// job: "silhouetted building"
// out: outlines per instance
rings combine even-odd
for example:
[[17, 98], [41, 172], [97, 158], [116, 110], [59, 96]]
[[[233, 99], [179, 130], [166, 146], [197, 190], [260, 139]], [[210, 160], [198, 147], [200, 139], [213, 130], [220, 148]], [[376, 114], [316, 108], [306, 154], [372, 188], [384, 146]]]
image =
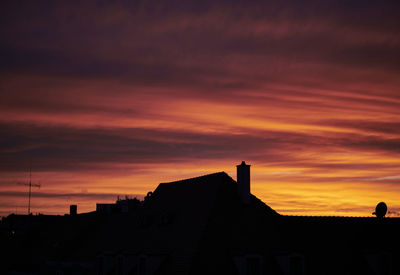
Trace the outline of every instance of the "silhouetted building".
[[117, 212], [117, 208], [116, 204], [109, 204], [101, 203], [97, 203], [96, 206], [96, 211], [97, 213], [106, 214], [110, 214], [116, 212]]
[[70, 205], [70, 215], [72, 216], [76, 216], [77, 214], [77, 205]]
[[246, 165], [246, 164], [243, 160], [240, 165], [237, 165], [237, 181], [238, 193], [242, 202], [246, 204], [250, 204], [250, 165]]
[[136, 198], [130, 198], [126, 197], [125, 199], [119, 199], [114, 203], [110, 204], [98, 203], [96, 205], [96, 213], [102, 214], [123, 213], [127, 213], [135, 211], [142, 205], [142, 202], [140, 201]]
[[36, 216], [26, 216], [31, 224], [28, 228], [18, 227], [10, 215], [2, 225], [2, 251], [9, 251], [4, 257], [7, 261], [3, 268], [7, 271], [11, 270], [33, 274], [174, 274], [233, 274], [245, 275], [271, 274], [288, 275], [323, 274], [400, 274], [399, 240], [400, 220], [395, 218], [300, 217], [280, 215], [250, 193], [250, 167], [243, 162], [238, 168], [238, 183], [223, 172], [167, 183], [162, 183], [148, 196], [144, 203], [138, 204], [134, 211], [122, 211], [124, 202], [112, 205], [120, 205], [120, 211], [110, 211], [107, 216], [99, 212], [80, 214], [73, 218], [68, 216], [53, 217], [47, 222], [37, 223]]

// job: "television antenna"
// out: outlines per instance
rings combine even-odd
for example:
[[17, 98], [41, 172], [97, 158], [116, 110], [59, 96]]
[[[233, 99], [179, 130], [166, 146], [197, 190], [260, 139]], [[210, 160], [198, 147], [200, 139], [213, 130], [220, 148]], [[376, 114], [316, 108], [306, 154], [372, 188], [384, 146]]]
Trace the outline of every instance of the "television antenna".
[[30, 166], [29, 175], [29, 183], [17, 182], [17, 184], [27, 186], [29, 187], [28, 196], [28, 216], [31, 212], [30, 213], [31, 198], [31, 191], [32, 187], [38, 187], [40, 189], [41, 186], [40, 183], [32, 183], [32, 170]]

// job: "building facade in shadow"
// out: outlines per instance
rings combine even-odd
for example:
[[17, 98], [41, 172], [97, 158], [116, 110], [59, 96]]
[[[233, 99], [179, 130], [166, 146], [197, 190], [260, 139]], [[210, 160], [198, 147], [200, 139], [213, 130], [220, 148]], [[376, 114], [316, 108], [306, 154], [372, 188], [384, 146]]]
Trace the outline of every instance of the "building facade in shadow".
[[400, 274], [399, 240], [400, 222], [399, 218], [367, 218], [284, 216], [279, 214], [250, 193], [250, 166], [243, 162], [237, 167], [237, 182], [223, 172], [167, 183], [162, 183], [142, 201], [121, 200], [114, 205], [99, 205], [96, 212], [76, 214], [76, 207], [71, 207], [71, 215], [61, 216], [22, 216], [11, 215], [1, 221], [2, 257], [5, 261], [1, 268], [7, 274], [124, 274], [227, 274], [250, 275], [273, 274], [288, 275], [323, 274]]

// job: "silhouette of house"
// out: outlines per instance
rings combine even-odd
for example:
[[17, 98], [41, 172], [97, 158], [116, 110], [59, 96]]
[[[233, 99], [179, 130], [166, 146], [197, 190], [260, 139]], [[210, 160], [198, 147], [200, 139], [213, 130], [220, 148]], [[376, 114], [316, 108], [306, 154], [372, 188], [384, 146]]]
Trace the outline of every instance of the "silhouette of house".
[[[238, 168], [238, 183], [223, 172], [172, 182], [160, 184], [135, 211], [116, 211], [106, 215], [95, 212], [62, 217], [52, 217], [50, 222], [37, 223], [34, 216], [28, 217], [36, 227], [18, 231], [11, 237], [5, 237], [8, 254], [3, 256], [8, 260], [4, 270], [18, 270], [17, 266], [22, 264], [32, 274], [180, 274], [269, 274], [290, 275], [313, 274], [400, 274], [399, 239], [400, 220], [395, 218], [296, 217], [280, 215], [250, 193], [250, 167], [243, 162]], [[3, 222], [2, 233], [15, 229]], [[32, 240], [27, 236], [36, 236]]]
[[125, 199], [122, 199], [118, 198], [117, 202], [112, 204], [98, 203], [96, 205], [96, 212], [100, 214], [124, 213], [132, 212], [137, 210], [137, 208], [141, 206], [142, 202], [140, 201], [136, 198], [130, 198], [126, 197]]

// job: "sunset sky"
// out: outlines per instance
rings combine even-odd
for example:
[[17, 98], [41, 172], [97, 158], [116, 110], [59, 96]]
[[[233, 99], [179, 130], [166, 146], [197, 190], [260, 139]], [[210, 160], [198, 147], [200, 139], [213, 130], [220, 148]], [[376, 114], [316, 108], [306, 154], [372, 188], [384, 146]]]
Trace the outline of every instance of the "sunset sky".
[[294, 1], [219, 0], [117, 1], [16, 1], [1, 1], [0, 11], [0, 216], [27, 212], [27, 187], [16, 183], [29, 181], [28, 167], [32, 166], [32, 182], [41, 184], [41, 189], [33, 188], [32, 213], [63, 214], [69, 212], [69, 204], [78, 204], [78, 212], [94, 211], [96, 202], [112, 203], [118, 195], [143, 196], [160, 183], [223, 171], [236, 180], [236, 165], [244, 160], [251, 165], [251, 192], [281, 214], [304, 215], [370, 216], [378, 202], [386, 201], [391, 216], [400, 216], [400, 1]]

